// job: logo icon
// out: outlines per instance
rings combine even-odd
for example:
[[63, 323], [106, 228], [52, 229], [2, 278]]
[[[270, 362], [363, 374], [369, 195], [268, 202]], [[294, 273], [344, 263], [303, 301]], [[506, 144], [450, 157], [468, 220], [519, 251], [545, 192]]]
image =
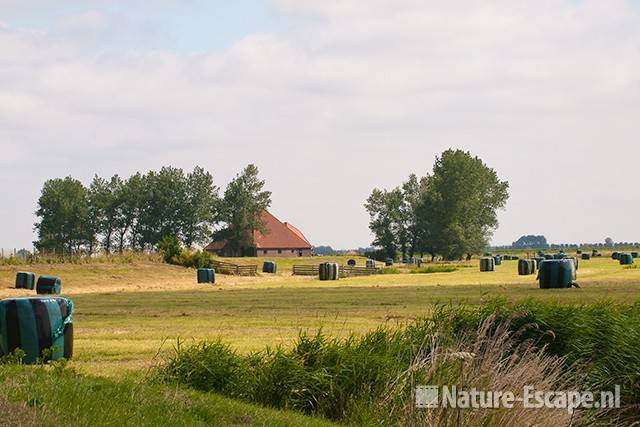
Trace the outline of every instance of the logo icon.
[[439, 391], [437, 386], [432, 386], [417, 386], [415, 390], [415, 403], [417, 408], [425, 408], [423, 409], [437, 408], [439, 405]]

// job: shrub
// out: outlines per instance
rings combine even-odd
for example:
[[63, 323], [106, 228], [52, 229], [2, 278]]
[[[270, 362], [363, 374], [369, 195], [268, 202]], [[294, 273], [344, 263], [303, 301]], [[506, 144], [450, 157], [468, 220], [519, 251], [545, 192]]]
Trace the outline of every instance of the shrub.
[[428, 265], [430, 266], [416, 268], [409, 270], [409, 273], [414, 274], [426, 274], [433, 273], [452, 272], [457, 271], [459, 267], [452, 265]]

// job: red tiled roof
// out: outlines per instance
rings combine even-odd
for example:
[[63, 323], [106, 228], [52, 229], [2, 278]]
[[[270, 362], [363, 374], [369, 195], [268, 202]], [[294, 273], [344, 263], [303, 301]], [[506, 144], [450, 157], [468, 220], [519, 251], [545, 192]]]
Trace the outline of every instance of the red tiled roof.
[[282, 223], [270, 213], [265, 210], [262, 215], [262, 220], [268, 233], [264, 235], [258, 231], [254, 231], [254, 238], [257, 249], [296, 249], [311, 248], [311, 244], [297, 228], [287, 223]]
[[[311, 249], [312, 246], [299, 229], [288, 223], [282, 223], [270, 213], [265, 210], [262, 214], [262, 220], [268, 233], [264, 235], [258, 231], [254, 231], [254, 239], [257, 249]], [[228, 241], [218, 241], [211, 243], [204, 248], [207, 250], [214, 251], [223, 250]]]

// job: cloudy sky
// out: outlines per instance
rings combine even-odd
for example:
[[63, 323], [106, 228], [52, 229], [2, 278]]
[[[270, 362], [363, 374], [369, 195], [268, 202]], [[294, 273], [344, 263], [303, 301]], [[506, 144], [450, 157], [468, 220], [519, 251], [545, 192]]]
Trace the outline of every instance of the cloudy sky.
[[544, 234], [553, 242], [601, 241], [606, 237], [639, 242], [640, 172], [640, 1], [632, 0], [441, 0], [245, 0], [223, 1], [177, 0], [86, 0], [80, 1], [0, 0], [0, 248], [30, 247], [37, 198], [45, 179], [70, 175], [87, 182], [95, 174], [124, 176], [169, 165], [190, 169], [197, 164], [207, 168], [222, 187], [247, 163], [257, 163], [273, 195], [273, 213], [301, 228], [313, 243], [350, 247], [369, 245], [368, 217], [362, 205], [373, 187], [394, 187], [411, 173], [423, 175], [431, 169], [435, 156], [449, 147], [471, 150], [511, 183], [511, 196], [493, 243], [510, 243], [523, 234]]

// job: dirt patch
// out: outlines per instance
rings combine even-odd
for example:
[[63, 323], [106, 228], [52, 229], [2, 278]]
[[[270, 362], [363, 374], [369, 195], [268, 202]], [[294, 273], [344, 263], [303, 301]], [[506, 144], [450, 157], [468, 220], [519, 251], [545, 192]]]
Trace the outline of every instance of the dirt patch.
[[34, 409], [27, 406], [23, 403], [18, 403], [7, 401], [4, 397], [0, 397], [0, 412], [2, 419], [2, 425], [9, 427], [18, 426], [22, 427], [41, 426], [43, 425], [37, 413]]

